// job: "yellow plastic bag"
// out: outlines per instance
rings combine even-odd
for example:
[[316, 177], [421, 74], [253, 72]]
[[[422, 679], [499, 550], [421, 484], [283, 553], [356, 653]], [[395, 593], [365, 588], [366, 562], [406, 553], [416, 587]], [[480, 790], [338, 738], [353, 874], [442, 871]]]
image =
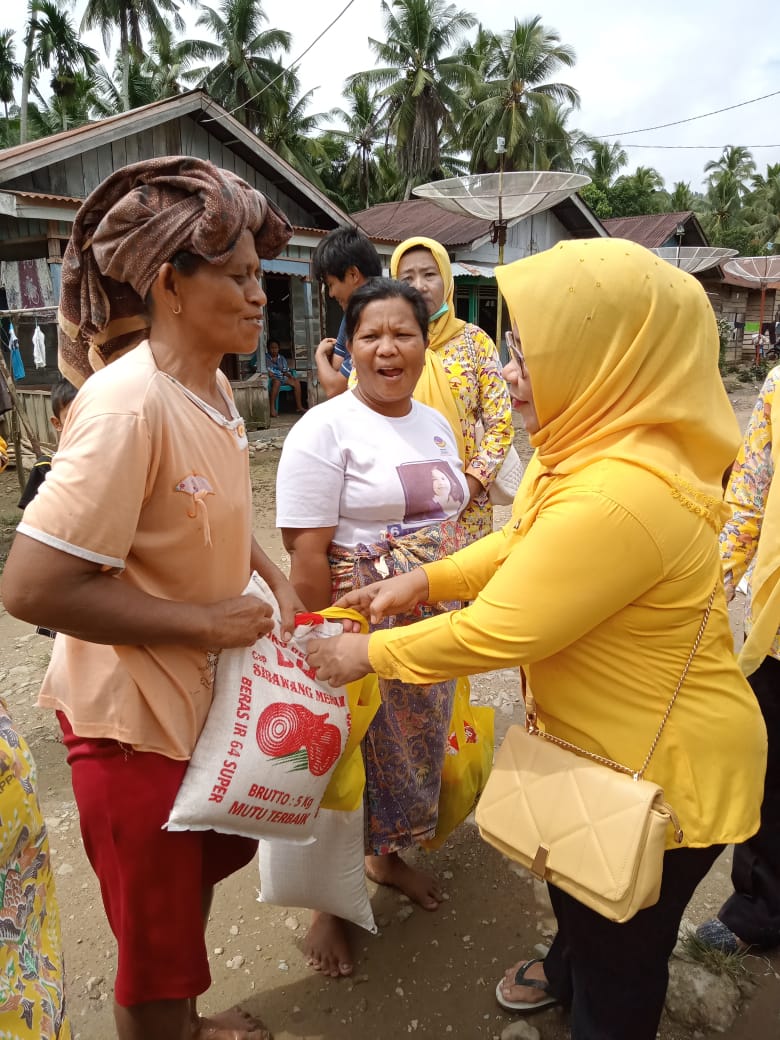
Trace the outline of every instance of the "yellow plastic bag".
[[362, 679], [346, 685], [351, 717], [350, 733], [340, 760], [326, 788], [320, 807], [332, 810], [353, 811], [361, 805], [365, 783], [365, 771], [361, 743], [381, 701], [377, 675], [372, 672]]
[[432, 839], [419, 843], [424, 849], [433, 850], [440, 848], [455, 829], [471, 812], [486, 782], [492, 766], [494, 743], [494, 709], [470, 704], [470, 686], [468, 678], [463, 677], [458, 680], [454, 699], [446, 752], [442, 773], [436, 834]]
[[[372, 672], [360, 680], [347, 684], [346, 688], [351, 718], [350, 733], [340, 760], [330, 780], [320, 805], [323, 809], [346, 811], [354, 811], [361, 805], [365, 784], [365, 771], [361, 747], [361, 743], [381, 701], [377, 676]], [[362, 631], [367, 632], [368, 625], [365, 618], [353, 610], [330, 607], [320, 612], [322, 616], [330, 620], [338, 620], [346, 617], [360, 622]]]

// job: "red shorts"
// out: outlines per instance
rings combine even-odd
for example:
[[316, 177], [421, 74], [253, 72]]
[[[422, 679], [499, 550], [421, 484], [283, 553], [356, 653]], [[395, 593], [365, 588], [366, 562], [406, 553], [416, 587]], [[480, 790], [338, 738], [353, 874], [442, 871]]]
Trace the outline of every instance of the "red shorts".
[[211, 981], [204, 935], [203, 900], [215, 884], [250, 862], [257, 850], [257, 841], [210, 831], [169, 832], [163, 829], [188, 763], [152, 753], [136, 752], [113, 740], [76, 737], [66, 717], [58, 712], [72, 774], [72, 782], [85, 850], [100, 883], [104, 907], [118, 946], [118, 968], [115, 986], [116, 1003], [125, 1007], [154, 1000], [193, 998], [207, 990]]

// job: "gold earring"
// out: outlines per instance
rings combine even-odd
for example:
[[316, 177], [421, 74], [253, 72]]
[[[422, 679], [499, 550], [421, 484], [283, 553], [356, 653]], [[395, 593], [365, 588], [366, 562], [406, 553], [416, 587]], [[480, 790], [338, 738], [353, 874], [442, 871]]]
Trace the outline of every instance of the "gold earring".
[[172, 311], [173, 315], [177, 316], [181, 314], [182, 310], [181, 304], [178, 304], [177, 307], [172, 309]]

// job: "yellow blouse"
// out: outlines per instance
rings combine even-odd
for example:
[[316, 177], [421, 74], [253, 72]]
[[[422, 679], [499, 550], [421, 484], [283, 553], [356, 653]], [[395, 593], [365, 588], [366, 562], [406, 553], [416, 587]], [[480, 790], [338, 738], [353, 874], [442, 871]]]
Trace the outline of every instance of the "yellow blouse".
[[[604, 460], [557, 481], [524, 538], [519, 535], [517, 513], [506, 527], [445, 560], [425, 566], [432, 599], [474, 600], [469, 607], [406, 627], [373, 633], [368, 649], [372, 667], [381, 676], [422, 683], [522, 664], [535, 694], [540, 720], [550, 732], [636, 769], [641, 766], [688, 657], [719, 570], [717, 538], [703, 516], [673, 500], [671, 487], [652, 473], [624, 461]], [[685, 846], [742, 841], [757, 831], [766, 759], [766, 732], [755, 698], [737, 666], [723, 591], [719, 586], [705, 633], [645, 777], [661, 785], [683, 824]]]

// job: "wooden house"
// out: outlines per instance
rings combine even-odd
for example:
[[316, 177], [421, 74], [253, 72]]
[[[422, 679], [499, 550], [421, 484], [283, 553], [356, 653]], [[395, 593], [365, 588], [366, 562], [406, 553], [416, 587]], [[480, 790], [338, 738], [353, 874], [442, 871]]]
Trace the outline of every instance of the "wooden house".
[[[496, 339], [497, 313], [497, 286], [493, 271], [498, 261], [498, 246], [492, 241], [490, 221], [451, 213], [426, 199], [413, 199], [408, 201], [379, 204], [352, 214], [355, 221], [372, 238], [387, 267], [394, 248], [404, 239], [420, 235], [435, 239], [445, 247], [451, 259], [456, 288], [455, 299], [458, 316], [480, 326]], [[544, 212], [510, 221], [504, 251], [505, 264], [548, 248], [562, 240], [574, 238], [609, 237], [604, 226], [580, 198], [575, 194]], [[504, 309], [503, 327], [508, 329], [508, 317]]]
[[[84, 198], [107, 176], [128, 163], [168, 155], [195, 155], [234, 172], [268, 196], [287, 214], [296, 231], [280, 257], [262, 262], [264, 286], [269, 300], [264, 338], [275, 338], [316, 397], [313, 352], [322, 335], [324, 316], [318, 286], [312, 281], [310, 260], [314, 249], [324, 234], [335, 226], [355, 223], [342, 210], [202, 91], [194, 91], [0, 152], [0, 282], [6, 298], [0, 297], [0, 311], [14, 320], [27, 375], [17, 383], [21, 392], [44, 394], [56, 377], [56, 310], [61, 260], [76, 211]], [[247, 422], [266, 425], [268, 410], [263, 341], [259, 346], [256, 365], [232, 355], [226, 359], [226, 370], [234, 384], [237, 402]], [[45, 367], [35, 367], [31, 339], [37, 323], [46, 335]]]

